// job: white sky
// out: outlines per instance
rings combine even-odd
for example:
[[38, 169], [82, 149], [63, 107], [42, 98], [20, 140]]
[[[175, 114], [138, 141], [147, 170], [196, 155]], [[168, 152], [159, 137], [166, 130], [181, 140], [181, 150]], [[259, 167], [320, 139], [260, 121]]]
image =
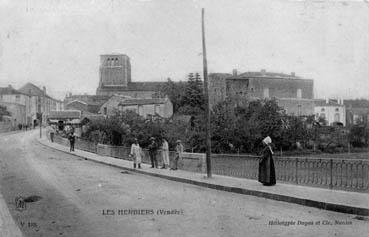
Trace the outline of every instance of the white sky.
[[133, 81], [163, 81], [169, 77], [176, 81], [184, 79], [189, 72], [202, 72], [201, 39], [201, 7], [205, 8], [208, 63], [209, 72], [231, 72], [234, 67], [240, 72], [264, 69], [268, 71], [289, 73], [294, 71], [299, 76], [314, 79], [315, 89], [315, 97], [369, 98], [369, 3], [362, 1], [333, 1], [243, 0], [84, 0], [0, 0], [0, 86], [11, 84], [17, 88], [29, 81], [40, 86], [45, 85], [50, 95], [62, 100], [67, 92], [94, 94], [98, 85], [99, 55], [114, 52], [127, 54], [131, 59]]

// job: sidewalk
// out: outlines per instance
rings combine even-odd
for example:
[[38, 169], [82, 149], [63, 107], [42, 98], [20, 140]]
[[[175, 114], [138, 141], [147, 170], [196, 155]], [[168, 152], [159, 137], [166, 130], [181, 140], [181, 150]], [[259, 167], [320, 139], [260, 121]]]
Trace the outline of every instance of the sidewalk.
[[38, 139], [41, 144], [73, 155], [97, 162], [139, 173], [167, 179], [174, 181], [186, 183], [219, 190], [255, 196], [275, 200], [293, 203], [333, 211], [358, 215], [369, 216], [369, 194], [325, 189], [279, 183], [274, 186], [264, 186], [255, 180], [237, 178], [217, 175], [213, 175], [213, 178], [209, 179], [205, 177], [205, 174], [195, 173], [181, 170], [173, 171], [165, 169], [151, 169], [149, 164], [142, 164], [142, 169], [133, 169], [130, 161], [99, 155], [81, 150], [77, 150], [73, 153], [69, 152], [69, 147], [64, 146], [56, 143], [52, 143], [45, 138]]
[[0, 193], [0, 236], [3, 237], [21, 237], [23, 236], [19, 228], [15, 223], [9, 211], [5, 201], [2, 195]]

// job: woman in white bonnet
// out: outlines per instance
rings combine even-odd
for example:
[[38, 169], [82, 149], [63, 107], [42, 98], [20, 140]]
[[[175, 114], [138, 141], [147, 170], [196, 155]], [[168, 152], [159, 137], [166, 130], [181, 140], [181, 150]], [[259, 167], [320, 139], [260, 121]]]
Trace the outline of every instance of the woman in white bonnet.
[[260, 161], [259, 164], [259, 172], [258, 181], [264, 185], [269, 186], [275, 185], [276, 183], [275, 171], [274, 162], [272, 157], [273, 153], [272, 149], [270, 145], [272, 142], [271, 138], [268, 135], [267, 137], [263, 139], [264, 148], [262, 152], [262, 156]]

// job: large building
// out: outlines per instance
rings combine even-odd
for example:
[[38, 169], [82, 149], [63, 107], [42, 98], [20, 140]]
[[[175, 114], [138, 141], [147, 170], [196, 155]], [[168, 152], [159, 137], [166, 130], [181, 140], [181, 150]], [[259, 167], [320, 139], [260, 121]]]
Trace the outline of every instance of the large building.
[[233, 74], [218, 73], [209, 75], [209, 100], [211, 107], [222, 101], [229, 100], [237, 104], [258, 99], [264, 99], [275, 98], [280, 106], [284, 108], [287, 114], [294, 115], [314, 115], [314, 109], [313, 80], [309, 79], [305, 79], [298, 77], [293, 73], [289, 74], [268, 72], [264, 70], [257, 72], [248, 72], [237, 75], [237, 72], [234, 70]]
[[162, 96], [160, 93], [161, 88], [164, 84], [164, 82], [132, 82], [131, 75], [131, 66], [130, 59], [127, 55], [121, 54], [106, 54], [100, 56], [99, 81], [99, 85], [96, 92], [96, 95], [101, 96], [111, 96], [117, 94], [138, 98], [157, 98]]

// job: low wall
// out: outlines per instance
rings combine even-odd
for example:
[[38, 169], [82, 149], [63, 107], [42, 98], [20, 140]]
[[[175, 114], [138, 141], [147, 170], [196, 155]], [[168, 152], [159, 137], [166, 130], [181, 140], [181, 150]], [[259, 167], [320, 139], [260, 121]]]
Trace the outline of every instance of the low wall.
[[0, 132], [6, 132], [10, 131], [14, 129], [11, 122], [0, 122]]
[[[103, 144], [96, 144], [92, 142], [78, 138], [76, 139], [75, 148], [78, 149], [95, 153], [99, 155], [112, 157], [120, 159], [131, 160], [129, 156], [130, 151], [130, 147], [119, 146], [115, 146]], [[199, 153], [188, 153], [184, 152], [181, 159], [178, 162], [178, 169], [194, 172], [205, 173], [206, 171], [205, 154]], [[69, 140], [57, 135], [54, 138], [54, 142], [58, 143], [65, 146], [69, 146]], [[142, 163], [151, 164], [151, 162], [148, 150], [143, 149]], [[175, 154], [174, 150], [169, 152], [170, 166], [174, 165]], [[156, 155], [159, 166], [162, 166], [162, 151], [158, 151]]]
[[[277, 182], [281, 182], [317, 187], [369, 193], [369, 160], [345, 159], [311, 158], [274, 157]], [[260, 157], [247, 155], [217, 154], [212, 154], [211, 160], [212, 166], [212, 173], [215, 174], [241, 178], [258, 179], [258, 169]], [[87, 150], [102, 155], [116, 157], [116, 158], [130, 160], [129, 156], [130, 148], [119, 146], [114, 146], [99, 144], [94, 144], [90, 142], [77, 139], [76, 144], [76, 149]], [[201, 173], [206, 173], [205, 153], [183, 153], [183, 159], [178, 162], [178, 168], [184, 170]], [[147, 150], [143, 150], [144, 154], [142, 160], [143, 163], [151, 164], [150, 158]], [[61, 144], [65, 145], [69, 144], [68, 140], [64, 138], [58, 138], [54, 140]], [[160, 150], [157, 154], [158, 165], [162, 165], [162, 154]], [[175, 154], [172, 150], [170, 153], [170, 164], [173, 164]]]

